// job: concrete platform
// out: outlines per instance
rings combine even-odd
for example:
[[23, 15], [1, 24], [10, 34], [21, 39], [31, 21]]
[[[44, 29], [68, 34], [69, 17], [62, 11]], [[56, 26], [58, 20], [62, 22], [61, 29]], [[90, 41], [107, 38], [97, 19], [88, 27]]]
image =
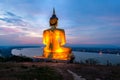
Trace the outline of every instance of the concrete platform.
[[48, 58], [46, 58], [42, 56], [34, 56], [33, 59], [34, 62], [56, 62], [65, 63], [69, 63], [71, 61], [69, 60], [60, 60]]

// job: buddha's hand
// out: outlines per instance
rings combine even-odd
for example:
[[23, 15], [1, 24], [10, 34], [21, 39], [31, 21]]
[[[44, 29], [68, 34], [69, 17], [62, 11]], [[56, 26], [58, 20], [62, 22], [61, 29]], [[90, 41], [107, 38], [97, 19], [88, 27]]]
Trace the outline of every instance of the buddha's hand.
[[66, 44], [61, 42], [60, 45], [63, 46], [64, 44]]

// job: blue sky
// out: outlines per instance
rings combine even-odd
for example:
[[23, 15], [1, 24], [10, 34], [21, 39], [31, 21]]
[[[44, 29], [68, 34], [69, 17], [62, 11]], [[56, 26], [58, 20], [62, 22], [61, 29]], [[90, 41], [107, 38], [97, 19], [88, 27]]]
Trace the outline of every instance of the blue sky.
[[42, 36], [43, 30], [44, 30], [50, 27], [49, 24], [49, 18], [51, 18], [53, 6], [56, 10], [56, 14], [59, 19], [59, 22], [58, 27], [64, 29], [66, 33], [66, 37], [68, 45], [69, 44], [105, 44], [120, 45], [120, 0], [0, 0], [0, 45], [12, 45], [31, 44], [42, 44]]

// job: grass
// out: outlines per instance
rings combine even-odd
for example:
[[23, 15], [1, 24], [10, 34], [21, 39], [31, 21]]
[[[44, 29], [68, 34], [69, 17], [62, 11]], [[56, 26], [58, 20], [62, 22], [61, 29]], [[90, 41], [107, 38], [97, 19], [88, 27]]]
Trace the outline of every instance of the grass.
[[98, 65], [88, 65], [84, 64], [80, 65], [81, 64], [75, 64], [77, 65], [74, 69], [72, 68], [73, 71], [79, 75], [80, 75], [87, 79], [88, 80], [95, 80], [96, 78], [100, 78], [102, 80], [120, 80], [120, 67], [118, 66], [112, 66]]
[[16, 67], [13, 63], [13, 66], [11, 63], [9, 67], [9, 63], [5, 64], [4, 62], [4, 64], [0, 63], [0, 80], [4, 80], [2, 79], [7, 80], [62, 80], [62, 76], [52, 68], [45, 66], [47, 67], [43, 66], [45, 67], [38, 67], [28, 66], [30, 67], [23, 65], [16, 65]]
[[3, 63], [4, 62], [0, 63], [0, 80], [64, 80], [62, 79], [67, 80], [72, 80], [72, 79], [71, 75], [66, 72], [68, 69], [87, 79], [88, 80], [95, 80], [96, 78], [100, 78], [102, 80], [120, 80], [120, 66], [113, 66], [99, 65], [83, 64], [75, 64], [59, 63], [50, 63], [42, 62], [44, 63], [40, 62], [24, 62], [26, 63], [22, 62], [18, 63], [19, 62], [5, 62]]

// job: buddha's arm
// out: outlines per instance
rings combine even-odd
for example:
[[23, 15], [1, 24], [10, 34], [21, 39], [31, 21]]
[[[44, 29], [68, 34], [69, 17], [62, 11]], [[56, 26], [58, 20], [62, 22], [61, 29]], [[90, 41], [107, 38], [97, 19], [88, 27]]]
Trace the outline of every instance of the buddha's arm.
[[65, 32], [63, 29], [60, 36], [61, 36], [61, 44], [59, 45], [64, 45], [66, 43]]
[[43, 44], [47, 45], [47, 32], [45, 30], [43, 33]]

